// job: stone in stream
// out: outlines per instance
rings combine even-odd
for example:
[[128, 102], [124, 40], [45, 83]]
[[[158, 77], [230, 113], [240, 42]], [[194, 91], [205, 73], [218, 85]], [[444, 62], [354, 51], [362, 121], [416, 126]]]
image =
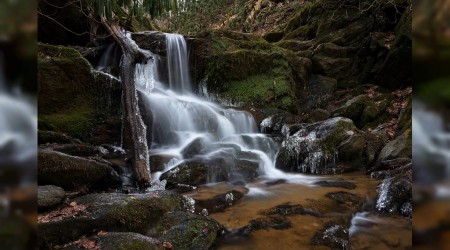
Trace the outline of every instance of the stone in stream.
[[378, 190], [378, 194], [377, 198], [376, 205], [377, 210], [383, 213], [390, 214], [402, 214], [409, 217], [411, 215], [412, 185], [412, 181], [411, 176], [405, 176], [400, 175], [392, 177], [383, 180], [383, 182], [379, 185]]
[[56, 186], [50, 185], [46, 185], [48, 186], [38, 186], [37, 193], [38, 191], [37, 204], [38, 210], [44, 210], [52, 208], [57, 206], [62, 203], [64, 199], [66, 194], [64, 190], [64, 189], [61, 188]]
[[230, 181], [236, 184], [243, 183], [253, 180], [257, 175], [259, 164], [257, 161], [241, 159], [237, 160], [233, 158], [223, 157], [208, 159], [196, 158], [184, 162], [161, 175], [159, 180], [167, 180], [167, 188], [173, 188], [180, 184], [192, 186], [197, 186], [213, 182]]
[[356, 185], [353, 183], [346, 181], [337, 180], [335, 181], [318, 181], [312, 184], [317, 185], [323, 187], [334, 187], [343, 188], [351, 190], [356, 188]]
[[174, 155], [166, 154], [153, 154], [155, 155], [150, 155], [149, 160], [150, 158], [150, 167], [152, 172], [154, 172], [163, 171], [168, 163], [173, 159], [176, 157]]
[[210, 213], [220, 212], [225, 210], [227, 208], [234, 205], [237, 201], [243, 198], [244, 194], [243, 193], [236, 190], [231, 190], [233, 191], [225, 192], [227, 193], [217, 195], [209, 199], [203, 200], [196, 200], [196, 210], [203, 211], [201, 210], [205, 209]]
[[[172, 211], [194, 211], [194, 201], [183, 196], [167, 191], [157, 191], [149, 193], [129, 195], [114, 193], [105, 193], [91, 194], [74, 199], [71, 206], [60, 211], [53, 211], [48, 214], [40, 214], [38, 217], [38, 226], [39, 236], [38, 240], [40, 249], [49, 249], [53, 245], [59, 245], [74, 241], [84, 235], [88, 235], [100, 231], [132, 232], [145, 234], [158, 224], [158, 223], [165, 214]], [[59, 216], [48, 216], [56, 213]]]
[[311, 242], [312, 245], [318, 245], [330, 247], [332, 249], [341, 249], [346, 250], [350, 249], [349, 239], [348, 224], [345, 220], [339, 218], [339, 220], [326, 223], [324, 227], [312, 237]]
[[119, 175], [113, 168], [106, 164], [78, 157], [68, 155], [58, 152], [47, 150], [38, 150], [38, 181], [39, 185], [54, 185], [59, 186], [67, 190], [71, 190], [82, 187], [86, 187], [94, 189], [98, 189], [102, 190], [110, 188], [116, 188], [121, 185], [121, 181]]
[[338, 159], [336, 154], [341, 144], [350, 138], [358, 135], [358, 131], [351, 120], [343, 117], [336, 117], [324, 121], [306, 125], [305, 127], [286, 139], [282, 144], [280, 151], [277, 155], [275, 164], [276, 168], [286, 171], [305, 173], [322, 174], [335, 174], [355, 170], [353, 165], [339, 164]]
[[54, 146], [51, 148], [55, 151], [74, 156], [86, 157], [90, 156], [103, 155], [105, 149], [101, 149], [100, 147], [98, 147], [86, 144], [63, 144], [65, 145], [60, 145]]
[[331, 192], [326, 194], [325, 196], [331, 199], [336, 201], [338, 204], [342, 204], [347, 206], [350, 207], [358, 207], [362, 205], [364, 201], [364, 200], [361, 196], [346, 192], [341, 191], [337, 192]]

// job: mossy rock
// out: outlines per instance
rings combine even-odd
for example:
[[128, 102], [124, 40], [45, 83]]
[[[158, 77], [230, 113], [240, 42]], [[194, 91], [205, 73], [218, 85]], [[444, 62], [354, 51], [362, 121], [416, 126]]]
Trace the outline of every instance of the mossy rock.
[[129, 195], [114, 193], [106, 193], [92, 194], [80, 197], [73, 200], [79, 205], [87, 206], [81, 214], [65, 218], [59, 221], [42, 223], [38, 223], [39, 237], [39, 245], [41, 249], [50, 249], [55, 245], [64, 244], [78, 239], [84, 235], [91, 235], [97, 231], [118, 232], [131, 232], [144, 234], [157, 225], [165, 213], [172, 211], [193, 211], [193, 205], [190, 200], [182, 196], [166, 191], [157, 191], [153, 193]]
[[395, 159], [398, 158], [411, 158], [412, 156], [412, 129], [406, 129], [402, 134], [390, 142], [386, 144], [382, 150], [381, 151], [378, 158], [378, 162], [382, 162]]
[[350, 118], [354, 121], [358, 128], [374, 128], [381, 123], [386, 122], [390, 117], [386, 110], [389, 105], [392, 98], [390, 94], [382, 94], [375, 97], [370, 97], [369, 95], [364, 94], [355, 97], [346, 102], [344, 106], [339, 108], [332, 113], [336, 116], [342, 116]]
[[82, 187], [88, 187], [94, 189], [99, 189], [104, 190], [110, 188], [116, 188], [121, 185], [121, 181], [119, 175], [113, 168], [106, 164], [78, 157], [67, 155], [59, 152], [47, 150], [38, 150], [38, 183], [41, 185], [54, 185], [59, 186], [67, 190], [71, 190]]
[[[39, 129], [47, 130], [51, 129], [57, 132], [67, 133], [71, 137], [87, 142], [93, 142], [98, 144], [107, 143], [113, 143], [120, 140], [120, 115], [121, 87], [119, 81], [101, 73], [94, 72], [90, 64], [77, 50], [67, 47], [38, 44], [38, 95]], [[102, 137], [103, 132], [108, 134]], [[116, 119], [110, 117], [117, 117]]]
[[297, 94], [301, 91], [301, 87], [309, 78], [311, 63], [309, 59], [299, 57], [293, 52], [271, 44], [258, 35], [226, 31], [209, 31], [208, 39], [210, 39], [209, 51], [205, 71], [206, 80], [209, 91], [218, 95], [219, 99], [228, 100], [248, 106], [269, 108], [267, 107], [278, 108], [297, 112]]
[[163, 217], [155, 228], [156, 231], [150, 232], [150, 235], [162, 235], [165, 241], [170, 242], [175, 249], [211, 249], [220, 235], [225, 231], [224, 227], [214, 220], [201, 216], [179, 211], [178, 211], [168, 213]]
[[72, 243], [66, 245], [61, 249], [66, 250], [80, 250], [87, 249], [82, 245], [86, 240], [90, 242], [95, 242], [95, 246], [99, 247], [99, 249], [122, 250], [164, 250], [165, 248], [160, 240], [148, 237], [140, 234], [127, 232], [109, 232], [104, 234], [98, 235], [85, 240], [78, 240]]

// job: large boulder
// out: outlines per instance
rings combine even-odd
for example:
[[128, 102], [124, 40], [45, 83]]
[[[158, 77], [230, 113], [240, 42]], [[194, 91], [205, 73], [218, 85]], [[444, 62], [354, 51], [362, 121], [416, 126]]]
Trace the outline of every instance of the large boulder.
[[[72, 204], [76, 213], [57, 213], [63, 216], [50, 217], [43, 214], [39, 216], [38, 230], [39, 232], [39, 245], [41, 249], [49, 249], [53, 245], [67, 243], [78, 239], [84, 235], [89, 235], [97, 231], [120, 232], [132, 232], [145, 234], [159, 223], [164, 214], [173, 211], [194, 211], [193, 200], [184, 197], [167, 191], [156, 191], [151, 193], [130, 195], [114, 193], [103, 193], [86, 195], [75, 199]], [[71, 211], [67, 209], [63, 211]]]
[[38, 210], [43, 210], [55, 207], [62, 203], [63, 199], [64, 199], [66, 194], [64, 190], [64, 189], [61, 188], [56, 186], [51, 185], [48, 185], [44, 186], [38, 186], [37, 192], [38, 192], [37, 200], [37, 204]]
[[106, 164], [78, 157], [68, 155], [58, 152], [47, 150], [39, 150], [38, 155], [38, 183], [41, 185], [56, 185], [68, 190], [71, 190], [82, 187], [86, 187], [94, 189], [101, 189], [116, 188], [121, 185], [121, 181], [119, 175], [113, 168]]
[[381, 151], [378, 157], [378, 162], [382, 163], [386, 161], [391, 160], [398, 158], [411, 158], [412, 156], [412, 130], [408, 128], [405, 132], [390, 142], [385, 145]]
[[38, 49], [38, 95], [39, 129], [66, 133], [70, 136], [84, 141], [99, 145], [104, 143], [115, 144], [120, 144], [121, 122], [121, 86], [118, 80], [108, 75], [94, 71], [88, 61], [82, 57], [80, 53], [74, 49], [66, 47], [39, 44]]
[[276, 158], [276, 168], [286, 171], [292, 171], [305, 173], [324, 174], [328, 174], [339, 173], [349, 171], [346, 166], [337, 164], [337, 154], [339, 146], [351, 137], [358, 135], [358, 131], [353, 123], [350, 119], [340, 117], [324, 120], [326, 121], [311, 124], [306, 126], [293, 135], [287, 138], [282, 144], [282, 146]]
[[381, 123], [386, 122], [390, 117], [386, 110], [390, 103], [391, 99], [390, 95], [383, 95], [383, 94], [373, 97], [366, 94], [364, 95], [360, 95], [353, 98], [346, 102], [345, 105], [333, 111], [334, 116], [341, 116], [349, 118], [353, 120], [358, 128], [366, 128], [371, 127], [372, 129], [377, 125]]

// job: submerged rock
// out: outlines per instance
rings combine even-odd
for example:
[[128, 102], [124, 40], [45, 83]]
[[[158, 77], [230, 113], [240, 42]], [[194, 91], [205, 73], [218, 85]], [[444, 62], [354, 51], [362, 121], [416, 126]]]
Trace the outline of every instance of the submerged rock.
[[348, 227], [345, 223], [333, 221], [326, 224], [323, 229], [315, 234], [311, 240], [311, 244], [316, 245], [321, 245], [329, 247], [333, 249], [341, 249], [346, 250], [350, 249]]
[[58, 152], [46, 150], [38, 150], [38, 183], [41, 185], [47, 185], [47, 184], [59, 186], [65, 189], [70, 190], [82, 187], [87, 187], [95, 189], [101, 189], [116, 188], [121, 185], [121, 181], [119, 175], [113, 168], [106, 164], [78, 157], [68, 155]]
[[227, 208], [233, 206], [236, 202], [242, 198], [243, 198], [244, 194], [236, 190], [231, 190], [233, 191], [225, 192], [227, 193], [217, 195], [209, 199], [203, 200], [196, 200], [196, 205], [198, 210], [201, 211], [205, 209], [210, 213], [219, 212], [223, 211]]
[[346, 181], [318, 181], [312, 184], [317, 185], [323, 187], [336, 187], [348, 189], [355, 189], [356, 187], [357, 186], [353, 183]]
[[61, 188], [56, 186], [50, 185], [46, 185], [48, 186], [38, 186], [37, 192], [38, 194], [37, 200], [37, 204], [38, 210], [43, 210], [52, 208], [57, 206], [62, 203], [62, 202], [66, 195], [64, 189]]
[[339, 204], [341, 204], [345, 205], [349, 207], [359, 207], [364, 201], [364, 200], [361, 196], [347, 192], [339, 191], [340, 192], [335, 192], [327, 193], [325, 196], [335, 201]]
[[220, 163], [201, 161], [187, 161], [179, 165], [164, 173], [160, 176], [160, 180], [167, 180], [167, 189], [175, 186], [178, 184], [183, 184], [191, 186], [197, 186], [205, 184], [211, 182], [218, 182], [227, 180], [227, 172], [225, 168]]
[[350, 119], [340, 117], [336, 117], [325, 121], [307, 125], [296, 133], [285, 140], [276, 158], [276, 168], [286, 171], [290, 171], [306, 173], [323, 174], [331, 174], [349, 171], [344, 165], [337, 165], [336, 153], [339, 145], [347, 139], [353, 136], [358, 131]]

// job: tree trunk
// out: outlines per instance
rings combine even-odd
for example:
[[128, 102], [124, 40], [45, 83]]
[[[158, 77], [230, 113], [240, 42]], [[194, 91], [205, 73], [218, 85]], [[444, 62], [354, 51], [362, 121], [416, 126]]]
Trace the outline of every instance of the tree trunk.
[[130, 150], [133, 170], [134, 175], [138, 185], [142, 188], [149, 186], [151, 181], [149, 163], [148, 147], [146, 137], [146, 128], [141, 117], [138, 104], [138, 97], [135, 85], [135, 71], [136, 63], [152, 59], [151, 54], [147, 51], [141, 49], [129, 38], [123, 33], [117, 25], [111, 24], [103, 18], [102, 22], [116, 41], [121, 47], [123, 54], [121, 64], [121, 79], [123, 87], [124, 117], [124, 124], [125, 128], [124, 138], [130, 143], [126, 143], [126, 147]]

